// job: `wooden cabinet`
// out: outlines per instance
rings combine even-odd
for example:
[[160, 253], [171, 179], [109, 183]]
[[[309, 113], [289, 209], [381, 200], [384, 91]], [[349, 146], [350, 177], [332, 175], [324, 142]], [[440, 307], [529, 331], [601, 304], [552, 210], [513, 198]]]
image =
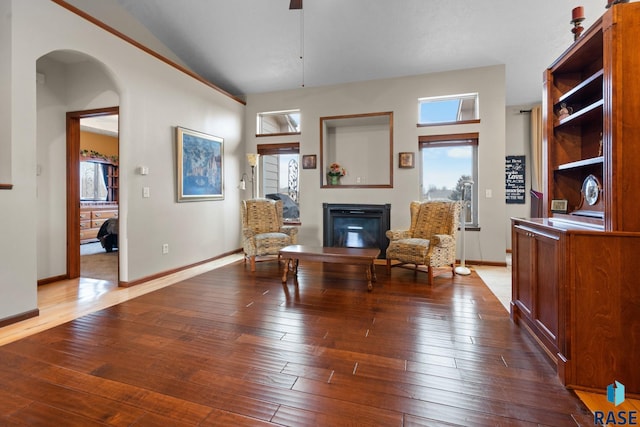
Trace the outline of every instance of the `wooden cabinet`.
[[530, 332], [542, 348], [557, 365], [558, 376], [567, 387], [602, 392], [615, 380], [624, 383], [628, 396], [640, 396], [640, 370], [636, 367], [640, 356], [640, 288], [634, 266], [640, 246], [640, 233], [599, 231], [579, 224], [551, 219], [520, 219], [512, 218], [512, 233], [513, 253], [511, 318]]
[[118, 206], [114, 204], [107, 204], [105, 205], [89, 205], [81, 206], [80, 213], [80, 239], [81, 243], [85, 243], [97, 240], [97, 235], [102, 224], [109, 218], [118, 218]]
[[517, 313], [516, 318], [524, 321], [528, 327], [544, 345], [550, 356], [554, 359], [559, 355], [563, 357], [565, 350], [562, 334], [565, 329], [560, 326], [564, 320], [560, 311], [564, 301], [564, 284], [561, 258], [564, 242], [564, 234], [558, 230], [551, 228], [544, 229], [516, 221], [513, 226], [512, 243], [514, 247], [514, 253], [512, 270], [513, 282], [519, 284], [512, 287], [512, 313]]
[[[635, 266], [640, 248], [640, 200], [633, 191], [640, 183], [640, 53], [635, 45], [640, 37], [640, 3], [615, 4], [545, 71], [543, 109], [544, 132], [543, 145], [544, 179], [543, 218], [527, 219], [512, 219], [512, 255], [513, 259], [511, 316], [514, 321], [528, 330], [556, 364], [559, 377], [566, 386], [603, 393], [614, 380], [623, 383], [629, 396], [640, 397], [640, 369], [636, 366], [640, 356], [640, 288]], [[552, 212], [552, 200], [567, 200], [567, 213]]]
[[[640, 182], [640, 149], [640, 79], [636, 76], [640, 66], [640, 51], [635, 46], [640, 36], [640, 3], [627, 3], [613, 6], [546, 70], [544, 77], [543, 119], [545, 124], [543, 147], [546, 173], [544, 208], [545, 216], [592, 224], [604, 230], [640, 231], [640, 215], [628, 215], [640, 209], [640, 198], [628, 196], [634, 185]], [[599, 188], [588, 190], [595, 200], [585, 200], [583, 185], [590, 175], [599, 183]], [[568, 200], [567, 215], [551, 211], [551, 200]], [[567, 111], [571, 114], [560, 114]]]
[[116, 165], [108, 165], [107, 174], [107, 181], [106, 185], [108, 194], [107, 196], [107, 200], [114, 201], [119, 201], [119, 167]]

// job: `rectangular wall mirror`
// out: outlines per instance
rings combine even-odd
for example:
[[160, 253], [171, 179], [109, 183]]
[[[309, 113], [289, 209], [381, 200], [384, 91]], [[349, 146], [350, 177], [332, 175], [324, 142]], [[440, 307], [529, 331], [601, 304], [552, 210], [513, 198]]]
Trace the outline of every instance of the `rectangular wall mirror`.
[[[381, 112], [361, 114], [320, 117], [320, 158], [321, 188], [351, 188], [355, 187], [388, 188], [393, 188], [393, 112]], [[340, 167], [333, 173], [330, 169], [332, 164], [336, 164]], [[347, 173], [342, 175], [343, 169]]]

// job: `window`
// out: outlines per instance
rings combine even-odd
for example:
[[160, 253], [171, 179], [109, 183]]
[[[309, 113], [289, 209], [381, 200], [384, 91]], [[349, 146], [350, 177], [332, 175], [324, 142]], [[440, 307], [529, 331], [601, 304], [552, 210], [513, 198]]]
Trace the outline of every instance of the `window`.
[[80, 161], [80, 196], [81, 200], [107, 200], [107, 195], [108, 193], [105, 178], [106, 169], [104, 169], [102, 163], [85, 161]]
[[418, 125], [422, 126], [461, 123], [479, 122], [478, 107], [478, 93], [464, 94], [438, 97], [422, 98], [419, 99], [419, 112]]
[[299, 143], [293, 143], [271, 144], [261, 144], [257, 146], [257, 150], [260, 155], [260, 167], [261, 175], [260, 179], [261, 193], [267, 198], [275, 200], [282, 200], [283, 204], [284, 221], [288, 223], [300, 223], [299, 200]]
[[285, 111], [263, 112], [257, 114], [257, 136], [266, 135], [297, 134], [301, 132], [300, 125], [300, 110], [287, 110]]
[[464, 181], [473, 181], [469, 191], [463, 196], [467, 203], [466, 218], [466, 225], [473, 227], [478, 227], [477, 164], [478, 133], [473, 133], [464, 134], [425, 136], [419, 137], [419, 142], [421, 158], [421, 196], [423, 200], [462, 200]]

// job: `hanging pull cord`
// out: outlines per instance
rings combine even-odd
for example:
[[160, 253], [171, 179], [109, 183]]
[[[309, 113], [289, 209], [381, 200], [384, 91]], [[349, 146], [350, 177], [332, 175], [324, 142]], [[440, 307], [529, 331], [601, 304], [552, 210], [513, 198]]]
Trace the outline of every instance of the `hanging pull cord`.
[[299, 58], [301, 62], [302, 72], [302, 78], [301, 87], [305, 87], [305, 78], [304, 55], [304, 11], [302, 8], [300, 11], [300, 53]]

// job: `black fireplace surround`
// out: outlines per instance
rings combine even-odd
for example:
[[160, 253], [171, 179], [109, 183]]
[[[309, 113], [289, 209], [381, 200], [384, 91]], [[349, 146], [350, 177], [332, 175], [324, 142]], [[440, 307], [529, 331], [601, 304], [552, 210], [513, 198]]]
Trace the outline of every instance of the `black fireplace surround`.
[[385, 233], [390, 227], [390, 204], [379, 205], [361, 204], [335, 204], [323, 203], [323, 247], [380, 248], [379, 258], [385, 258], [389, 241]]

